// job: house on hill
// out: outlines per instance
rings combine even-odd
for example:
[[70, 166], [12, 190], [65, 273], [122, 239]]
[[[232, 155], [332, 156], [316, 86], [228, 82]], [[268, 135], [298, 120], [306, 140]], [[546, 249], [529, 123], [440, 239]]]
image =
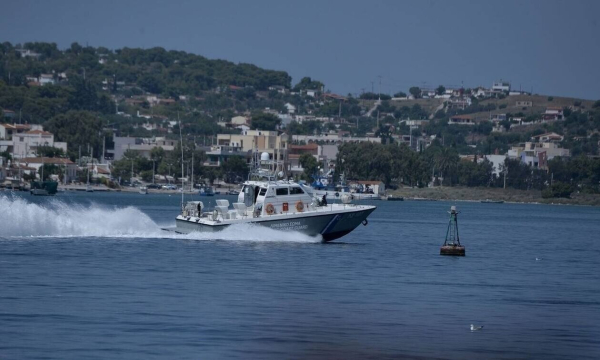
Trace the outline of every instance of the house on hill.
[[297, 111], [296, 106], [295, 106], [289, 102], [284, 105], [287, 110], [288, 114], [293, 114]]
[[475, 123], [472, 116], [468, 115], [454, 115], [449, 118], [448, 124], [451, 125], [475, 125]]
[[509, 82], [507, 82], [500, 80], [502, 81], [494, 82], [492, 87], [492, 91], [506, 92], [510, 92], [510, 90], [511, 86]]
[[559, 107], [548, 107], [545, 112], [542, 116], [543, 121], [551, 121], [564, 120], [564, 116], [563, 109]]
[[270, 91], [275, 91], [281, 94], [285, 94], [289, 92], [289, 91], [286, 87], [279, 85], [271, 85], [273, 86], [269, 86], [268, 89]]
[[314, 98], [319, 96], [321, 92], [320, 90], [312, 89], [308, 89], [304, 91], [306, 95]]
[[531, 137], [531, 140], [539, 143], [542, 142], [559, 142], [563, 141], [564, 138], [565, 137], [556, 133], [552, 132], [553, 133], [546, 133], [539, 135]]
[[516, 101], [515, 104], [516, 107], [532, 107], [533, 105], [532, 101]]

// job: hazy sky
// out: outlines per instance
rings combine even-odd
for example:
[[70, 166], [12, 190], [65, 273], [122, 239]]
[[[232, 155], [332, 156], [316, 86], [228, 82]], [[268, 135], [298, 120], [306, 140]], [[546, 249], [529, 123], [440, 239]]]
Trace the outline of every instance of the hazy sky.
[[126, 1], [13, 1], [1, 0], [0, 41], [19, 43], [30, 41], [56, 42], [62, 50], [74, 42], [111, 48], [159, 46], [237, 62], [253, 63], [262, 67], [286, 71], [292, 75], [294, 83], [305, 75], [323, 81], [331, 91], [344, 94], [371, 90], [372, 81], [377, 92], [380, 75], [383, 93], [405, 91], [411, 86], [435, 86], [439, 85], [472, 87], [479, 85], [490, 86], [494, 80], [504, 79], [512, 82], [513, 87], [544, 94], [600, 99], [600, 1], [332, 1], [328, 0], [316, 1]]

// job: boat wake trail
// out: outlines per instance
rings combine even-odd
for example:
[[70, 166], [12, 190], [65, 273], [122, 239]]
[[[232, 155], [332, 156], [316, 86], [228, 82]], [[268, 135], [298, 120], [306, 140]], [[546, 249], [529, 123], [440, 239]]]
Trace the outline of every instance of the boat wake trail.
[[95, 204], [88, 206], [68, 204], [55, 200], [50, 201], [43, 205], [31, 203], [18, 197], [10, 197], [0, 194], [0, 238], [78, 237], [115, 238], [166, 238], [190, 240], [211, 240], [273, 242], [298, 242], [311, 243], [320, 242], [321, 238], [313, 237], [295, 232], [286, 232], [253, 225], [243, 224], [231, 226], [219, 232], [213, 233], [201, 233], [177, 234], [163, 231], [160, 226], [147, 215], [139, 209], [134, 207], [125, 207], [121, 208], [101, 206]]
[[134, 207], [118, 208], [108, 208], [95, 205], [88, 207], [77, 205], [66, 204], [62, 202], [53, 200], [44, 205], [34, 204], [17, 197], [10, 198], [5, 196], [0, 196], [0, 214], [2, 214], [2, 228], [0, 236], [5, 237], [38, 237], [42, 236], [55, 237], [105, 237], [151, 233], [159, 231], [159, 227], [144, 213]]

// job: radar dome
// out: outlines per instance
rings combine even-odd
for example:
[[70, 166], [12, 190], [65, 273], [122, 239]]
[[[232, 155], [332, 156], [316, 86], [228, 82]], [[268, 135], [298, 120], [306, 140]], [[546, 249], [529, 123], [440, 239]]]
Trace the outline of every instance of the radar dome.
[[268, 153], [267, 152], [263, 152], [262, 154], [261, 152], [261, 161], [269, 161], [270, 159], [270, 157]]

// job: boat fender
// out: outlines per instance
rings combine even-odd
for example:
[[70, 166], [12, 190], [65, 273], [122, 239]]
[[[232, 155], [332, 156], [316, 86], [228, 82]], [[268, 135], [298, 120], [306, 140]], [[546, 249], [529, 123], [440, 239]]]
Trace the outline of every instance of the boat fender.
[[304, 205], [302, 201], [298, 201], [295, 206], [297, 211], [299, 212], [303, 212], [304, 210]]
[[218, 211], [216, 210], [217, 209], [213, 210], [212, 217], [213, 215], [213, 221], [217, 220], [218, 215]]
[[366, 219], [365, 218], [362, 222], [363, 226], [367, 226], [368, 224], [368, 220]]
[[275, 211], [274, 205], [269, 203], [269, 204], [266, 205], [266, 208], [265, 208], [268, 215], [272, 215]]

